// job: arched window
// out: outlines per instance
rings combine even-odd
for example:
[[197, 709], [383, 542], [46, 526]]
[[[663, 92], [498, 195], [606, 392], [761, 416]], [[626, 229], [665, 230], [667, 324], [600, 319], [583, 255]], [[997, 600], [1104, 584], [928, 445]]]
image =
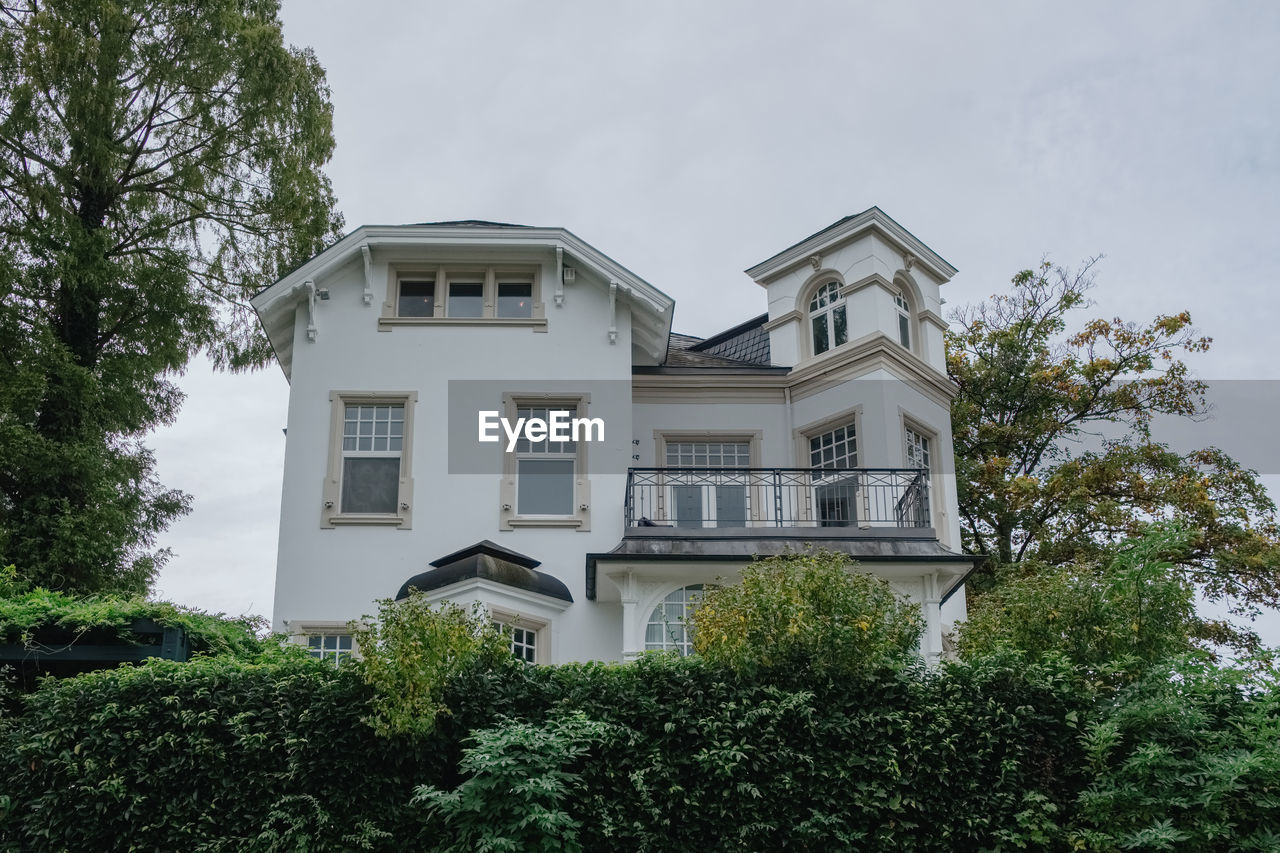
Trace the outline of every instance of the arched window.
[[900, 290], [894, 293], [894, 301], [897, 315], [899, 343], [906, 349], [911, 350], [911, 322], [909, 306], [904, 295]]
[[688, 618], [698, 606], [708, 586], [693, 584], [675, 590], [666, 596], [652, 611], [646, 627], [645, 650], [677, 650], [682, 657], [692, 653], [693, 635], [692, 626], [688, 625]]
[[833, 280], [821, 285], [810, 300], [809, 307], [813, 345], [813, 354], [818, 355], [847, 342], [847, 318], [845, 301], [841, 298], [839, 292], [840, 286], [838, 282]]

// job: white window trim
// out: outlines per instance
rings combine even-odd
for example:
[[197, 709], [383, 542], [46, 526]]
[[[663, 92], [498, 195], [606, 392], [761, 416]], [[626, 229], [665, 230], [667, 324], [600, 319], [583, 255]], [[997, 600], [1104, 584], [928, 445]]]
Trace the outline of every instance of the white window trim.
[[[670, 467], [666, 464], [668, 443], [697, 442], [724, 443], [747, 443], [749, 454], [748, 468], [758, 469], [762, 467], [763, 431], [681, 430], [662, 429], [654, 431], [656, 468]], [[659, 487], [656, 491], [657, 504], [653, 521], [664, 524], [676, 522], [674, 500], [671, 489], [659, 477]], [[772, 506], [765, 487], [755, 487], [750, 489], [749, 502], [750, 517], [748, 521], [753, 523], [762, 521], [761, 509]], [[714, 528], [715, 518], [705, 518], [704, 522], [711, 521]]]
[[945, 521], [941, 479], [937, 467], [937, 462], [940, 444], [938, 431], [925, 426], [921, 421], [899, 406], [899, 427], [898, 438], [903, 468], [910, 467], [906, 449], [906, 432], [909, 428], [931, 442], [930, 455], [930, 466], [927, 470], [929, 489], [929, 523], [934, 530], [941, 530]]
[[[498, 452], [502, 453], [502, 477], [499, 496], [500, 506], [500, 530], [512, 530], [523, 528], [567, 528], [585, 532], [590, 530], [591, 491], [587, 465], [589, 441], [577, 441], [575, 454], [573, 512], [564, 516], [518, 515], [518, 454], [505, 452], [505, 445], [500, 441]], [[518, 409], [524, 406], [566, 408], [575, 413], [572, 417], [583, 418], [588, 416], [590, 393], [570, 394], [504, 393], [503, 398], [503, 412], [509, 423], [516, 423]]]
[[[811, 278], [802, 291], [804, 297], [800, 304], [803, 310], [804, 326], [807, 355], [812, 358], [823, 357], [849, 344], [849, 305], [844, 282], [841, 276], [830, 272], [821, 272]], [[818, 315], [826, 316], [829, 344], [827, 349], [820, 353], [816, 351], [813, 329], [813, 319]], [[815, 312], [810, 307], [812, 301], [820, 290], [830, 284], [835, 284], [835, 301]], [[838, 306], [845, 309], [846, 339], [843, 343], [835, 344], [835, 327], [833, 313]]]
[[[377, 392], [340, 390], [329, 392], [331, 406], [327, 470], [322, 491], [321, 514], [321, 527], [325, 529], [348, 525], [390, 526], [409, 531], [412, 526], [414, 409], [417, 399], [417, 392]], [[400, 459], [400, 475], [397, 502], [397, 512], [385, 514], [341, 513], [341, 483], [343, 451], [342, 444], [345, 405], [400, 405], [404, 407], [404, 433]]]
[[[547, 323], [542, 295], [543, 267], [538, 263], [507, 263], [493, 264], [462, 260], [452, 261], [447, 260], [437, 263], [389, 263], [386, 296], [378, 322], [380, 329], [386, 330], [398, 326], [502, 326], [529, 327], [537, 331], [545, 331]], [[504, 274], [527, 276], [531, 279], [532, 316], [527, 318], [497, 317], [497, 279]], [[447, 315], [448, 289], [451, 275], [466, 275], [469, 279], [479, 275], [483, 278], [483, 316], [454, 318]], [[400, 280], [415, 280], [428, 277], [434, 280], [434, 296], [433, 317], [402, 317], [398, 315]]]
[[[796, 467], [812, 469], [810, 440], [840, 427], [853, 426], [857, 458], [853, 467], [868, 467], [865, 463], [865, 434], [863, 430], [863, 405], [859, 404], [822, 419], [796, 428], [793, 433], [794, 449], [799, 461]], [[808, 506], [803, 520], [818, 523], [818, 504], [816, 498]], [[860, 505], [864, 497], [860, 489], [854, 498]], [[865, 508], [859, 506], [858, 517], [863, 518], [865, 514]]]
[[351, 658], [360, 658], [359, 644], [355, 636], [355, 626], [350, 621], [320, 620], [291, 620], [286, 624], [289, 643], [309, 649], [309, 639], [314, 636], [333, 635], [340, 635], [351, 636], [352, 640]]
[[648, 627], [651, 623], [653, 612], [664, 603], [666, 598], [674, 592], [692, 586], [702, 586], [704, 593], [710, 588], [720, 585], [719, 580], [710, 581], [686, 580], [661, 585], [657, 594], [651, 596], [644, 602], [640, 611], [639, 627], [640, 633], [639, 642], [637, 647], [642, 653], [664, 651], [670, 651], [670, 649], [648, 649]]
[[541, 619], [523, 612], [500, 606], [489, 604], [487, 608], [490, 621], [506, 627], [517, 627], [533, 632], [535, 636], [533, 664], [542, 665], [550, 663], [550, 620]]

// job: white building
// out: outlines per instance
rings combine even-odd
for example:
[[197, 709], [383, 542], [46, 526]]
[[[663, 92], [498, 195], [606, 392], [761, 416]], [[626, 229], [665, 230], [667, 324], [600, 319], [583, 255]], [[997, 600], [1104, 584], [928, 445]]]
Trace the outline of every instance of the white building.
[[[344, 625], [413, 585], [437, 599], [485, 603], [496, 620], [513, 625], [513, 651], [536, 662], [629, 659], [647, 649], [687, 646], [681, 618], [704, 584], [731, 582], [751, 557], [816, 545], [843, 552], [921, 604], [927, 624], [923, 652], [938, 657], [943, 631], [964, 612], [962, 581], [973, 561], [961, 555], [949, 415], [954, 388], [945, 375], [940, 289], [955, 269], [876, 207], [841, 220], [746, 271], [764, 291], [767, 312], [705, 340], [672, 333], [673, 299], [566, 230], [472, 221], [361, 227], [256, 296], [253, 302], [291, 386], [273, 625], [338, 656], [350, 646]], [[479, 418], [547, 418], [561, 411], [602, 424], [603, 440], [554, 441], [480, 442]]]

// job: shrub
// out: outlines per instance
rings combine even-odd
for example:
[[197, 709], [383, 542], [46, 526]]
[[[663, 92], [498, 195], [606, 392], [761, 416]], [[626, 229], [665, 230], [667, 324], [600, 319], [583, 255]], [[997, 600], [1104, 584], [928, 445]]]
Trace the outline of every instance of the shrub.
[[44, 683], [23, 699], [23, 712], [0, 729], [0, 803], [0, 849], [93, 851], [114, 849], [235, 851], [266, 850], [345, 851], [387, 845], [386, 837], [410, 838], [422, 835], [423, 817], [407, 805], [414, 783], [440, 774], [442, 766], [429, 751], [401, 738], [380, 738], [360, 720], [368, 711], [370, 689], [353, 673], [301, 656], [256, 663], [224, 657], [199, 658], [185, 663], [158, 660]]
[[225, 654], [248, 657], [270, 652], [277, 644], [263, 641], [258, 635], [266, 633], [266, 619], [254, 616], [228, 617], [222, 614], [212, 614], [162, 601], [150, 601], [143, 598], [102, 595], [79, 597], [41, 588], [22, 589], [16, 583], [0, 584], [0, 643], [28, 642], [41, 628], [56, 628], [79, 634], [96, 633], [128, 642], [132, 637], [130, 625], [137, 619], [149, 619], [161, 625], [185, 628], [192, 651], [209, 654]]
[[539, 724], [507, 721], [494, 728], [480, 730], [467, 739], [470, 746], [464, 750], [460, 768], [469, 778], [451, 792], [428, 785], [417, 788], [413, 801], [437, 811], [445, 820], [448, 841], [439, 848], [446, 853], [471, 853], [475, 851], [539, 851], [576, 853], [583, 850], [579, 837], [583, 821], [572, 816], [567, 808], [585, 794], [580, 766], [592, 746], [606, 740], [612, 727], [587, 719], [580, 711], [564, 717], [554, 717]]
[[1030, 574], [1010, 579], [970, 604], [967, 621], [959, 627], [961, 656], [971, 659], [987, 654], [1000, 647], [1019, 649], [1034, 657], [1057, 653], [1090, 674], [1109, 679], [1115, 674], [1131, 679], [1153, 664], [1190, 651], [1194, 620], [1194, 591], [1165, 557], [1187, 545], [1189, 533], [1168, 525], [1154, 525], [1141, 537], [1125, 542], [1106, 566], [1072, 565], [1057, 568], [1043, 567]]
[[834, 675], [906, 661], [915, 653], [923, 625], [919, 609], [894, 592], [887, 582], [869, 574], [850, 570], [847, 556], [821, 550], [813, 553], [769, 557], [750, 564], [737, 584], [709, 589], [691, 618], [695, 650], [706, 659], [745, 672], [757, 669], [803, 668], [821, 674]]
[[1171, 850], [1272, 851], [1280, 849], [1280, 701], [1275, 670], [1268, 667], [1260, 675], [1235, 667], [1220, 667], [1189, 657], [1153, 669], [1118, 695], [1099, 718], [1089, 724], [1083, 738], [1091, 781], [1076, 803], [1072, 839], [1091, 850]]
[[469, 612], [454, 604], [432, 605], [416, 590], [403, 601], [379, 600], [379, 615], [353, 627], [362, 658], [356, 666], [375, 691], [368, 721], [381, 734], [428, 734], [435, 726], [437, 716], [451, 710], [442, 700], [445, 688], [457, 674], [474, 666], [493, 668], [512, 663], [508, 642], [491, 625], [479, 605]]

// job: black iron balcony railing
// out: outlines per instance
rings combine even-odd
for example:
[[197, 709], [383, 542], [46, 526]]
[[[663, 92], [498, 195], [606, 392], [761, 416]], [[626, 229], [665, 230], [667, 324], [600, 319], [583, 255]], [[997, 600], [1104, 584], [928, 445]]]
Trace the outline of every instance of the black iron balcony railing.
[[919, 528], [930, 527], [927, 471], [919, 469], [689, 468], [631, 468], [628, 473], [625, 501], [626, 527], [731, 528], [859, 528], [878, 527]]

